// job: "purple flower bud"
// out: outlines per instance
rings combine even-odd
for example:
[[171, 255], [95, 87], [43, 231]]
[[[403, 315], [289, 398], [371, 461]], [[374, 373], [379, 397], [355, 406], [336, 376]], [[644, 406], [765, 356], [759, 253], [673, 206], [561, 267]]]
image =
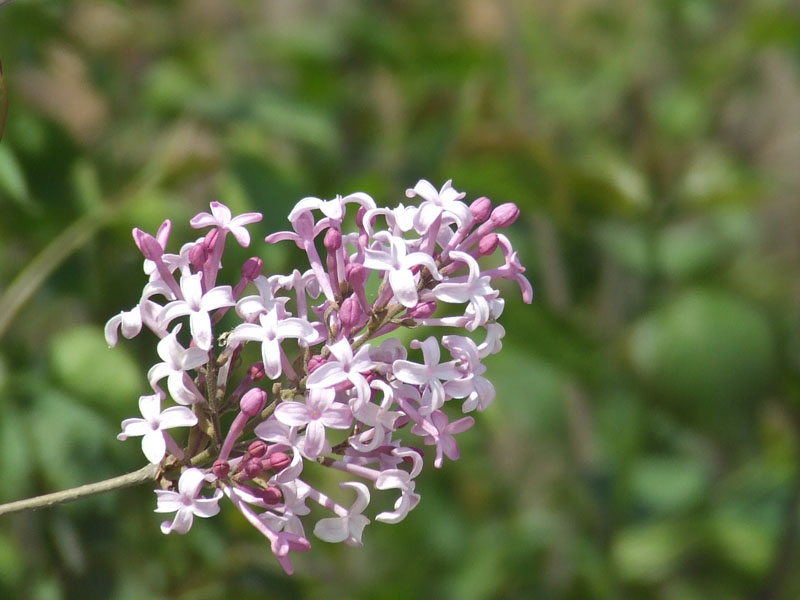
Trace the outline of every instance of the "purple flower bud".
[[216, 245], [219, 238], [219, 230], [215, 228], [209, 231], [203, 239], [202, 243], [209, 253], [213, 250]]
[[266, 374], [264, 364], [264, 363], [260, 361], [255, 363], [249, 368], [248, 373], [249, 378], [253, 381], [257, 381], [264, 378]]
[[491, 221], [495, 226], [500, 228], [507, 227], [514, 223], [518, 217], [520, 213], [519, 209], [515, 203], [504, 203], [493, 210], [491, 216]]
[[256, 440], [250, 444], [247, 451], [251, 456], [259, 458], [263, 457], [267, 453], [268, 446], [265, 441], [260, 440]]
[[348, 263], [346, 270], [346, 280], [355, 288], [362, 287], [368, 278], [368, 273], [366, 268], [362, 264], [356, 263]]
[[160, 244], [158, 242], [155, 237], [135, 227], [133, 231], [133, 236], [137, 246], [145, 257], [150, 260], [156, 260], [162, 256], [164, 251]]
[[244, 465], [243, 471], [247, 478], [251, 479], [260, 475], [263, 470], [261, 460], [256, 458], [257, 459], [248, 460]]
[[217, 478], [222, 479], [226, 479], [230, 471], [230, 464], [225, 460], [220, 459], [215, 461], [212, 467], [212, 471]]
[[251, 257], [245, 261], [241, 272], [243, 278], [253, 282], [261, 273], [263, 265], [263, 261], [257, 257]]
[[240, 401], [240, 409], [242, 413], [249, 417], [253, 417], [261, 412], [266, 404], [267, 394], [259, 388], [252, 388], [246, 392]]
[[360, 320], [363, 314], [356, 296], [348, 296], [342, 303], [339, 313], [339, 320], [344, 328], [349, 329], [355, 327]]
[[269, 456], [269, 467], [277, 472], [281, 471], [287, 467], [291, 464], [291, 459], [286, 453], [278, 451], [280, 452], [275, 452]]
[[198, 243], [191, 248], [189, 252], [189, 260], [191, 264], [195, 267], [199, 269], [204, 265], [208, 257], [208, 253], [206, 249], [202, 243]]
[[327, 359], [326, 359], [320, 355], [315, 355], [310, 358], [308, 365], [309, 374], [314, 372], [318, 368], [327, 362]]
[[421, 302], [407, 312], [408, 316], [412, 318], [421, 319], [427, 318], [434, 314], [437, 308], [437, 305], [435, 301]]
[[489, 216], [492, 210], [491, 201], [485, 197], [481, 197], [472, 202], [469, 208], [476, 223], [480, 223], [486, 220]]
[[333, 228], [329, 228], [326, 233], [323, 241], [325, 248], [330, 251], [335, 250], [341, 247], [342, 241], [342, 237], [341, 232]]
[[484, 256], [490, 255], [494, 252], [498, 245], [499, 241], [498, 235], [495, 233], [490, 233], [482, 238], [479, 243], [479, 253]]
[[280, 503], [282, 499], [282, 492], [278, 487], [274, 486], [269, 486], [260, 493], [261, 499], [267, 504], [271, 505]]

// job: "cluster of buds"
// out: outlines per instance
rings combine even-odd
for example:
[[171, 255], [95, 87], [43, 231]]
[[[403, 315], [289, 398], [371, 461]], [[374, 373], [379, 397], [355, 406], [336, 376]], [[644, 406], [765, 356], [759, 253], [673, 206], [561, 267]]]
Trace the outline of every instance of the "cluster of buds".
[[[293, 230], [269, 234], [265, 242], [292, 241], [308, 255], [310, 270], [286, 275], [261, 275], [262, 261], [256, 256], [245, 261], [236, 285], [217, 285], [227, 235], [248, 248], [251, 236], [245, 226], [261, 220], [262, 214], [248, 213], [233, 217], [228, 207], [217, 202], [189, 222], [194, 229], [211, 228], [204, 237], [183, 246], [178, 254], [166, 253], [171, 224], [166, 220], [154, 236], [135, 228], [133, 238], [145, 258], [144, 269], [149, 278], [137, 307], [111, 318], [106, 327], [107, 342], [114, 347], [120, 334], [129, 339], [146, 327], [157, 336], [160, 361], [147, 372], [152, 392], [139, 398], [140, 418], [124, 419], [119, 439], [142, 435], [142, 449], [149, 462], [160, 465], [156, 512], [177, 513], [161, 525], [163, 533], [187, 533], [195, 517], [215, 516], [224, 496], [269, 540], [274, 553], [287, 574], [293, 569], [288, 552], [310, 550], [304, 517], [310, 514], [309, 501], [320, 505], [332, 515], [317, 521], [312, 532], [322, 540], [360, 546], [371, 490], [392, 490], [397, 496], [392, 510], [378, 513], [376, 521], [399, 523], [420, 500], [414, 482], [423, 467], [423, 451], [404, 442], [416, 436], [435, 449], [435, 467], [460, 456], [455, 436], [475, 424], [472, 415], [451, 420], [452, 400], [459, 400], [462, 413], [484, 410], [496, 397], [481, 360], [500, 350], [504, 329], [497, 321], [505, 305], [491, 282], [498, 278], [516, 280], [527, 303], [533, 292], [508, 238], [498, 231], [514, 223], [520, 211], [511, 202], [494, 208], [486, 197], [467, 205], [448, 182], [438, 191], [424, 179], [405, 195], [421, 199], [420, 205], [379, 208], [369, 196], [360, 192], [328, 201], [305, 197], [288, 215]], [[303, 470], [332, 468], [345, 474], [342, 496], [355, 499], [346, 507], [308, 483]], [[412, 357], [392, 331], [425, 326], [450, 334], [411, 340]], [[344, 232], [347, 208], [355, 208], [355, 231]], [[168, 429], [190, 428], [179, 444]], [[478, 260], [494, 256], [494, 266], [483, 269]], [[174, 404], [161, 410], [168, 395]], [[450, 356], [442, 361], [442, 346]]]

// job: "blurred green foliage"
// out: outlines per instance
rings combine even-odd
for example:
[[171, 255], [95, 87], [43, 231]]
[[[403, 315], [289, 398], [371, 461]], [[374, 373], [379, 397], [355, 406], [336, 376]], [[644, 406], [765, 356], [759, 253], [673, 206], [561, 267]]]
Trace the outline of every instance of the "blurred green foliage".
[[[152, 491], [145, 486], [42, 512], [5, 517], [0, 524], [0, 597], [32, 599], [250, 598], [625, 599], [691, 600], [799, 598], [800, 451], [800, 10], [789, 0], [614, 0], [485, 0], [346, 3], [300, 0], [135, 2], [20, 0], [0, 8], [0, 50], [11, 109], [0, 152], [0, 303], [10, 321], [0, 348], [0, 499], [6, 501], [131, 471], [144, 462], [136, 444], [116, 442], [119, 420], [132, 415], [156, 346], [145, 336], [107, 352], [100, 328], [108, 317], [134, 304], [144, 280], [130, 228], [154, 231], [165, 217], [174, 221], [174, 239], [189, 239], [187, 219], [215, 199], [267, 215], [254, 237], [282, 228], [296, 199], [362, 190], [392, 205], [420, 178], [522, 207], [522, 217], [510, 232], [537, 291], [534, 307], [521, 305], [515, 286], [506, 287], [505, 349], [488, 364], [499, 398], [461, 442], [462, 460], [421, 476], [422, 504], [400, 525], [371, 524], [362, 550], [315, 542], [311, 553], [297, 557], [295, 577], [283, 576], [264, 541], [230, 507], [184, 536], [161, 536]], [[284, 245], [263, 253], [266, 269], [281, 273], [295, 266], [299, 254]], [[14, 283], [38, 270], [46, 276], [13, 311], [5, 303]], [[30, 261], [49, 245], [53, 259], [45, 266]], [[70, 247], [75, 222], [86, 236]]]

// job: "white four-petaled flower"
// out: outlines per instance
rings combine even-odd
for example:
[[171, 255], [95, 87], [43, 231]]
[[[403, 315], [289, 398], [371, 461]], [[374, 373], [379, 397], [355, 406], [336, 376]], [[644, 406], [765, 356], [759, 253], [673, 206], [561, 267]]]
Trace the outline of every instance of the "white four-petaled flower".
[[121, 425], [122, 431], [117, 437], [118, 440], [124, 440], [130, 437], [142, 436], [142, 450], [146, 457], [151, 463], [156, 464], [162, 460], [166, 452], [166, 440], [164, 430], [177, 427], [189, 427], [197, 424], [197, 417], [191, 410], [183, 406], [173, 406], [161, 411], [160, 407], [163, 394], [157, 393], [150, 395], [141, 396], [139, 400], [139, 408], [143, 418], [131, 418], [123, 420]]
[[161, 525], [162, 532], [166, 534], [173, 532], [181, 534], [188, 532], [192, 525], [194, 517], [209, 518], [219, 513], [218, 502], [223, 493], [221, 489], [216, 489], [212, 497], [208, 498], [197, 497], [205, 482], [210, 481], [211, 477], [196, 468], [189, 468], [181, 474], [178, 484], [178, 491], [164, 490], [155, 490], [157, 497], [157, 507], [154, 512], [162, 513], [177, 512], [172, 521], [164, 521]]

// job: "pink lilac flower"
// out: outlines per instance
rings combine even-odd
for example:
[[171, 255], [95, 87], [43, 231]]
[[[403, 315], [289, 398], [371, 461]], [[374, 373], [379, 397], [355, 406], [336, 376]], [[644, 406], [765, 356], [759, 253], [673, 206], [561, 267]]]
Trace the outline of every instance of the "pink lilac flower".
[[309, 375], [306, 385], [307, 389], [324, 388], [330, 388], [349, 381], [355, 388], [359, 402], [367, 402], [371, 395], [369, 384], [363, 373], [372, 370], [375, 366], [369, 355], [369, 344], [365, 344], [353, 355], [351, 345], [345, 338], [327, 347], [336, 359], [328, 362], [318, 368]]
[[175, 512], [176, 514], [172, 521], [166, 521], [161, 524], [161, 531], [166, 534], [173, 532], [181, 534], [187, 533], [192, 526], [194, 517], [209, 518], [219, 513], [218, 502], [222, 495], [222, 490], [216, 489], [211, 498], [198, 497], [200, 491], [209, 478], [202, 470], [195, 468], [189, 468], [181, 474], [178, 484], [178, 491], [162, 490], [156, 490], [157, 500], [157, 507], [154, 512], [164, 513]]
[[306, 426], [305, 455], [310, 459], [316, 458], [322, 450], [326, 442], [325, 427], [336, 429], [349, 429], [352, 422], [352, 416], [349, 406], [335, 402], [336, 392], [330, 388], [319, 388], [309, 390], [305, 402], [288, 401], [280, 403], [275, 410], [275, 419], [287, 425], [297, 427]]
[[159, 391], [157, 383], [166, 376], [168, 380], [168, 387], [170, 394], [175, 401], [181, 404], [191, 404], [204, 400], [194, 381], [188, 376], [187, 371], [198, 368], [208, 362], [208, 352], [196, 347], [184, 349], [176, 339], [181, 327], [179, 324], [172, 332], [158, 343], [157, 350], [159, 357], [164, 361], [151, 367], [147, 375], [149, 381], [154, 390]]
[[423, 386], [422, 409], [424, 415], [440, 408], [446, 400], [446, 394], [443, 382], [458, 378], [460, 374], [454, 361], [440, 363], [440, 353], [439, 344], [435, 337], [431, 336], [422, 342], [414, 339], [411, 343], [411, 348], [422, 348], [424, 362], [420, 364], [405, 360], [395, 360], [392, 366], [396, 378], [406, 383]]
[[[159, 360], [147, 373], [153, 394], [140, 397], [141, 416], [124, 420], [119, 439], [140, 435], [147, 460], [160, 464], [156, 511], [177, 513], [161, 527], [164, 532], [187, 533], [195, 516], [210, 517], [219, 512], [218, 500], [224, 495], [251, 525], [264, 535], [283, 570], [293, 572], [290, 552], [310, 550], [305, 524], [312, 520], [317, 538], [361, 546], [371, 494], [395, 490], [394, 508], [377, 513], [373, 519], [391, 524], [403, 520], [421, 499], [415, 484], [425, 462], [414, 441], [435, 446], [434, 467], [459, 457], [457, 437], [475, 423], [471, 416], [449, 421], [447, 403], [460, 398], [461, 411], [484, 410], [496, 397], [483, 360], [502, 349], [503, 327], [497, 322], [506, 305], [492, 283], [498, 278], [516, 280], [527, 303], [533, 292], [509, 238], [495, 230], [511, 226], [521, 213], [512, 202], [493, 207], [486, 197], [467, 205], [448, 180], [439, 190], [423, 179], [405, 194], [421, 200], [419, 206], [378, 207], [367, 194], [357, 193], [331, 199], [303, 198], [288, 215], [293, 230], [270, 234], [265, 242], [291, 241], [308, 256], [308, 270], [262, 276], [263, 260], [253, 255], [234, 271], [229, 285], [215, 285], [228, 259], [222, 260], [228, 232], [245, 248], [252, 240], [246, 226], [262, 220], [258, 212], [235, 216], [219, 201], [190, 221], [193, 228], [211, 228], [202, 238], [182, 245], [177, 255], [167, 252], [172, 223], [165, 221], [155, 236], [135, 228], [133, 238], [145, 259], [146, 283], [138, 305], [109, 319], [105, 332], [110, 347], [147, 329], [156, 334]], [[348, 479], [340, 485], [356, 494], [349, 509], [300, 478], [307, 460], [318, 469], [335, 469]], [[389, 337], [400, 329], [448, 326], [453, 335], [423, 334], [405, 344], [406, 336]], [[185, 447], [179, 446], [167, 430], [176, 427], [192, 427]], [[159, 386], [164, 378], [174, 405], [161, 409], [166, 396]], [[484, 328], [482, 342], [458, 333]], [[328, 513], [319, 517], [306, 505], [310, 499]], [[408, 347], [421, 351], [422, 363], [409, 360]], [[440, 345], [448, 350], [453, 360], [442, 361]], [[190, 323], [178, 342], [184, 316]], [[462, 305], [458, 315], [444, 305]], [[478, 260], [498, 265], [484, 270]], [[201, 495], [204, 487], [211, 488], [211, 497]]]
[[229, 208], [223, 204], [218, 202], [211, 202], [210, 206], [211, 210], [211, 214], [204, 212], [199, 214], [190, 220], [190, 225], [196, 229], [207, 227], [216, 227], [223, 231], [232, 233], [239, 244], [244, 247], [248, 247], [250, 243], [250, 233], [244, 226], [252, 223], [259, 222], [262, 218], [261, 213], [246, 213], [233, 217]]
[[198, 348], [202, 350], [210, 350], [213, 342], [210, 312], [220, 308], [235, 305], [230, 285], [216, 287], [204, 293], [201, 285], [202, 273], [182, 277], [180, 283], [183, 299], [170, 302], [163, 309], [158, 320], [162, 326], [167, 326], [174, 319], [189, 314], [191, 334]]
[[130, 437], [143, 436], [142, 443], [142, 450], [149, 462], [157, 464], [164, 458], [167, 449], [168, 437], [164, 430], [177, 427], [189, 427], [197, 424], [197, 416], [188, 408], [181, 406], [168, 407], [162, 412], [160, 407], [164, 394], [156, 394], [141, 396], [139, 400], [139, 407], [143, 418], [131, 418], [123, 420], [121, 426], [123, 432], [117, 435], [117, 439], [124, 440]]
[[340, 487], [353, 489], [356, 493], [356, 499], [348, 511], [336, 511], [345, 513], [336, 517], [320, 519], [314, 529], [314, 534], [321, 539], [332, 543], [343, 542], [353, 545], [361, 546], [363, 530], [370, 520], [362, 514], [365, 508], [369, 505], [370, 495], [367, 486], [359, 482], [341, 482]]
[[236, 327], [228, 338], [228, 344], [232, 345], [244, 341], [254, 341], [261, 342], [262, 358], [267, 376], [274, 380], [280, 376], [284, 364], [288, 364], [284, 359], [280, 344], [285, 338], [295, 338], [311, 344], [317, 337], [317, 332], [307, 321], [297, 318], [289, 318], [279, 319], [277, 306], [272, 310], [259, 316], [259, 324], [244, 323]]
[[388, 271], [388, 280], [395, 297], [403, 306], [412, 307], [418, 303], [417, 283], [412, 268], [418, 266], [425, 266], [435, 279], [442, 279], [433, 259], [429, 254], [418, 252], [407, 253], [406, 241], [399, 237], [390, 235], [386, 232], [379, 232], [375, 235], [375, 239], [388, 246], [388, 250], [365, 249], [364, 267], [380, 271]]

